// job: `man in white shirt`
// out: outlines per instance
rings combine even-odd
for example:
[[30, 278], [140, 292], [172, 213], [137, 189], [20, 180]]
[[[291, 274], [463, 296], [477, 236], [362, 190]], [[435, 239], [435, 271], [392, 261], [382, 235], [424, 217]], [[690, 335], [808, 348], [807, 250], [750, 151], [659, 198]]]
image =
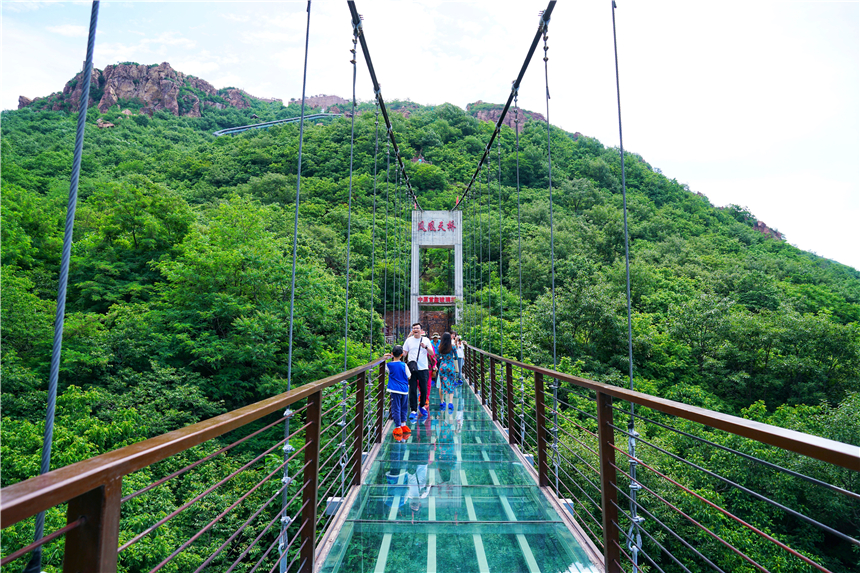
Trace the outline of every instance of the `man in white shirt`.
[[409, 388], [410, 420], [416, 420], [419, 410], [422, 416], [429, 414], [422, 405], [428, 401], [428, 386], [429, 376], [428, 353], [432, 347], [430, 340], [422, 335], [421, 324], [416, 322], [412, 326], [411, 335], [403, 342], [403, 352], [407, 354], [407, 363], [411, 365], [414, 361], [416, 368], [409, 367], [411, 372]]

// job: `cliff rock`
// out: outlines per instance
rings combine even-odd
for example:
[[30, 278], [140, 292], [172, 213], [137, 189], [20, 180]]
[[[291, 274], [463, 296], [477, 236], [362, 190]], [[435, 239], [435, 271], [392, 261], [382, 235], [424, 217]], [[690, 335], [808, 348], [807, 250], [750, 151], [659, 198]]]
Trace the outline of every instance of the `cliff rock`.
[[[313, 108], [328, 108], [337, 105], [346, 105], [350, 104], [349, 100], [344, 99], [339, 96], [333, 95], [319, 94], [312, 96], [306, 96], [305, 101], [306, 107]], [[289, 103], [294, 103], [301, 104], [301, 99], [292, 98]]]
[[757, 220], [753, 228], [757, 231], [778, 240], [783, 241], [785, 240], [784, 236], [778, 231], [774, 229], [769, 228], [763, 221]]
[[[250, 99], [256, 99], [268, 102], [282, 101], [277, 99], [256, 98], [239, 89], [229, 88], [218, 90], [207, 81], [174, 70], [168, 62], [157, 65], [146, 65], [127, 63], [107, 66], [104, 70], [93, 69], [88, 106], [98, 105], [99, 111], [103, 113], [124, 100], [139, 100], [142, 104], [141, 112], [151, 115], [156, 111], [165, 110], [177, 116], [201, 117], [201, 106], [213, 106], [223, 109], [230, 106], [242, 109], [250, 107]], [[19, 109], [30, 106], [45, 109], [77, 111], [82, 95], [82, 72], [66, 84], [62, 92], [56, 92], [44, 98], [31, 99], [19, 96]]]
[[[489, 104], [479, 100], [466, 106], [466, 112], [479, 120], [494, 123], [498, 121], [504, 106], [503, 104]], [[521, 133], [526, 122], [528, 119], [545, 122], [546, 118], [540, 113], [519, 109], [519, 124], [515, 123], [516, 116], [514, 108], [510, 107], [502, 124], [514, 129], [515, 125]]]

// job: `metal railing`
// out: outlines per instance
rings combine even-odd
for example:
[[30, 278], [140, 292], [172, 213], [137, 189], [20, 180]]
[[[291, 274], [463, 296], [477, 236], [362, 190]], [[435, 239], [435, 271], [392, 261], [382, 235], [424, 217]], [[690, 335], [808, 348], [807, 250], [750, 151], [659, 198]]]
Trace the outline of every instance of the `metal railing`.
[[[212, 136], [234, 135], [252, 129], [265, 129], [277, 125], [299, 122], [302, 117], [293, 117], [284, 119], [276, 120], [254, 124], [227, 128], [213, 132]], [[307, 121], [324, 119], [328, 119], [342, 116], [344, 114], [322, 113], [308, 115], [303, 118]]]
[[[509, 443], [533, 461], [538, 482], [573, 519], [574, 525], [602, 551], [606, 572], [635, 571], [856, 571], [860, 549], [860, 447], [789, 430], [557, 372], [496, 355], [468, 346], [464, 368], [467, 378], [494, 419], [506, 429]], [[631, 411], [636, 424], [630, 424]]]
[[5, 534], [1, 567], [23, 558], [38, 547], [50, 548], [50, 565], [67, 571], [162, 570], [200, 571], [209, 568], [225, 571], [312, 571], [316, 550], [351, 488], [360, 484], [364, 454], [382, 441], [385, 372], [382, 358], [229, 413], [10, 485], [1, 491], [0, 525], [4, 530], [45, 510], [64, 511], [66, 525], [25, 547], [8, 547]]

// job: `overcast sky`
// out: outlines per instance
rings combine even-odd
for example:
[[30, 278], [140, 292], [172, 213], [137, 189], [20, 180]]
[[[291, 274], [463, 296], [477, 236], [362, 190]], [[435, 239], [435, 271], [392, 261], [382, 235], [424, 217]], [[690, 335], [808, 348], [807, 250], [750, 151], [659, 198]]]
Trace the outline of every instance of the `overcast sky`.
[[[744, 206], [799, 247], [860, 269], [860, 11], [859, 2], [692, 2], [616, 0], [625, 148], [720, 206], [732, 203]], [[95, 51], [96, 68], [127, 60], [147, 64], [168, 61], [176, 70], [206, 79], [217, 87], [236, 86], [260, 97], [300, 97], [306, 1], [285, 2], [102, 2]], [[420, 104], [505, 102], [547, 1], [491, 0], [470, 2], [357, 0], [384, 98], [408, 98]], [[595, 137], [609, 147], [619, 144], [612, 39], [611, 0], [559, 0], [550, 23], [549, 44], [550, 119], [554, 125]], [[19, 94], [32, 98], [58, 91], [83, 67], [90, 2], [9, 2], [2, 0], [2, 76], [0, 109], [15, 109]], [[351, 25], [345, 0], [315, 0], [312, 7], [308, 94], [336, 94], [349, 98], [351, 88]], [[545, 113], [544, 80], [539, 55], [525, 77], [519, 99], [524, 108]], [[360, 61], [358, 97], [368, 101], [373, 95], [366, 69]]]

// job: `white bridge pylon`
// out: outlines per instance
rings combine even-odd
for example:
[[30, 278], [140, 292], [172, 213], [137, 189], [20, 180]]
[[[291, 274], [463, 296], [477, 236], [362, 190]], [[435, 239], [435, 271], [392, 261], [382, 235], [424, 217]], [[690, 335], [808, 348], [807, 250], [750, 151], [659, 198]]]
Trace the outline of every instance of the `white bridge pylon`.
[[455, 262], [453, 302], [447, 302], [450, 297], [442, 297], [446, 302], [434, 302], [432, 306], [455, 306], [455, 321], [458, 325], [461, 321], [463, 294], [463, 254], [462, 231], [462, 212], [458, 210], [450, 211], [426, 211], [412, 210], [411, 277], [410, 315], [412, 324], [420, 320], [419, 303], [420, 291], [420, 248], [441, 248], [454, 249], [454, 258]]

